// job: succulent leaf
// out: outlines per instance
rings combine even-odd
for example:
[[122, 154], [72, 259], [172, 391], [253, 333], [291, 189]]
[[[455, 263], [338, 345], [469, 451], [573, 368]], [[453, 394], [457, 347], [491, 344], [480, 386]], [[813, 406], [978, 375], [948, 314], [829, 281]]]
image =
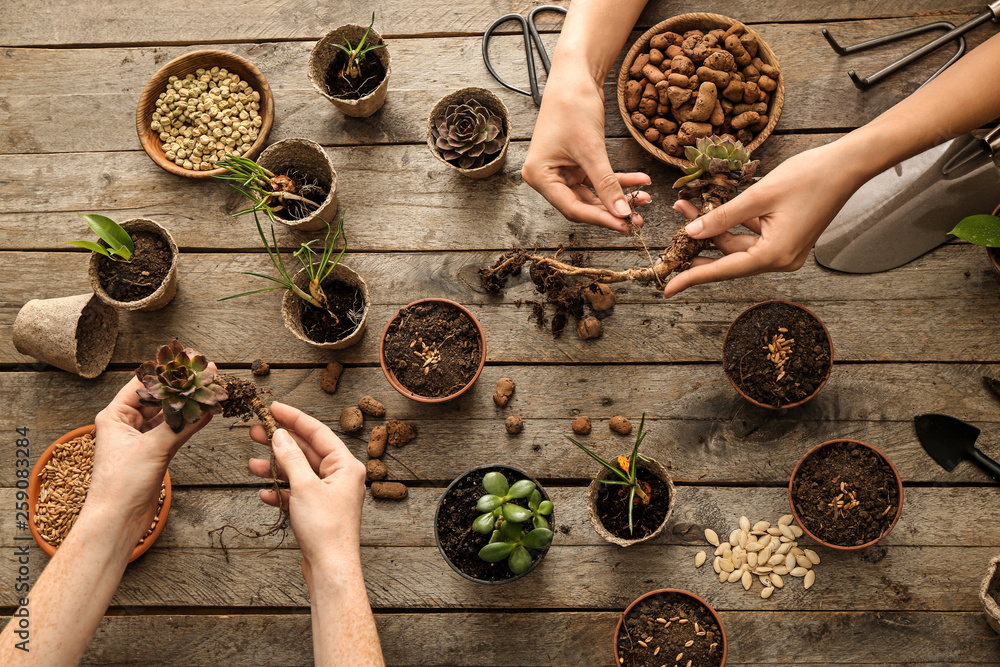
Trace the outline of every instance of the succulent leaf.
[[507, 495], [511, 498], [516, 499], [522, 499], [527, 497], [535, 490], [536, 486], [534, 482], [530, 480], [520, 480], [512, 485], [509, 490]]
[[531, 556], [523, 546], [517, 546], [512, 551], [508, 560], [508, 565], [511, 571], [515, 574], [521, 574], [527, 571], [531, 565]]
[[506, 479], [501, 473], [493, 471], [486, 474], [483, 480], [483, 485], [488, 493], [502, 498], [507, 494], [509, 487]]
[[136, 371], [136, 376], [144, 386], [136, 391], [141, 402], [148, 405], [159, 404], [162, 408], [165, 421], [175, 433], [181, 432], [185, 424], [198, 422], [206, 412], [216, 414], [222, 411], [221, 401], [227, 400], [228, 395], [224, 388], [214, 383], [216, 373], [209, 368], [207, 357], [190, 348], [185, 348], [176, 340], [157, 349], [156, 362], [144, 362]]
[[463, 169], [472, 169], [480, 167], [495, 159], [505, 143], [506, 136], [503, 132], [503, 120], [473, 98], [462, 104], [449, 105], [442, 116], [435, 118], [432, 124], [432, 137], [443, 158]]

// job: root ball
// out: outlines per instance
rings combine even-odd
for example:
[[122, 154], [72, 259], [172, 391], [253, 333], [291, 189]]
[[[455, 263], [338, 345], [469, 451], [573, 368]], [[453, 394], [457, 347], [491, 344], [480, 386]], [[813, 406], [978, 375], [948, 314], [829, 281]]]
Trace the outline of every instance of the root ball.
[[384, 454], [387, 441], [387, 428], [384, 424], [373, 427], [367, 449], [368, 456], [374, 459], [380, 458]]
[[493, 400], [496, 405], [502, 408], [506, 406], [515, 389], [515, 383], [511, 378], [503, 377], [498, 381], [496, 389], [493, 395]]
[[401, 500], [407, 497], [408, 490], [404, 484], [398, 482], [374, 481], [371, 486], [373, 496], [377, 498], [395, 500]]
[[416, 437], [417, 432], [414, 426], [408, 422], [396, 420], [390, 420], [386, 425], [388, 443], [397, 447], [401, 447]]
[[370, 481], [382, 480], [386, 478], [388, 474], [388, 470], [384, 463], [378, 459], [370, 459], [366, 465], [366, 478]]

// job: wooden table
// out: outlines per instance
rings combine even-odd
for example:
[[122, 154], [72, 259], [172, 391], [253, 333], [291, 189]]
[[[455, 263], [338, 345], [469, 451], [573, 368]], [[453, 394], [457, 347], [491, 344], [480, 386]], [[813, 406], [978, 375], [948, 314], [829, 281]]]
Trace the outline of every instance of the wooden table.
[[[476, 288], [476, 269], [513, 244], [546, 249], [573, 243], [593, 260], [627, 267], [637, 260], [628, 240], [564, 220], [518, 176], [537, 111], [529, 99], [502, 89], [488, 74], [480, 58], [481, 31], [501, 12], [528, 9], [532, 1], [467, 2], [384, 0], [375, 4], [377, 26], [389, 40], [393, 67], [387, 104], [371, 119], [346, 119], [308, 85], [305, 64], [314, 41], [331, 27], [365, 19], [374, 5], [355, 0], [264, 3], [253, 13], [245, 2], [164, 0], [141, 10], [125, 3], [7, 0], [0, 25], [0, 241], [0, 612], [15, 607], [14, 428], [29, 426], [33, 459], [58, 435], [92, 420], [141, 361], [175, 336], [242, 374], [258, 356], [270, 362], [273, 395], [336, 426], [340, 410], [368, 393], [385, 402], [389, 416], [417, 422], [419, 439], [385, 457], [392, 478], [413, 483], [406, 502], [366, 501], [362, 539], [365, 573], [387, 660], [394, 665], [610, 665], [613, 625], [626, 604], [648, 590], [666, 586], [694, 590], [718, 607], [729, 634], [731, 664], [1000, 665], [1000, 639], [986, 624], [976, 596], [987, 561], [1000, 550], [997, 486], [970, 464], [948, 474], [925, 455], [915, 437], [911, 417], [922, 412], [949, 412], [982, 426], [985, 451], [1000, 454], [1000, 404], [979, 381], [982, 370], [1000, 370], [1000, 287], [981, 249], [955, 242], [888, 274], [850, 276], [823, 270], [810, 259], [801, 271], [691, 289], [670, 302], [636, 285], [623, 290], [602, 339], [589, 342], [536, 330], [522, 301], [535, 296], [522, 280], [499, 299]], [[345, 261], [367, 279], [374, 300], [370, 328], [361, 344], [338, 354], [315, 350], [294, 339], [281, 325], [277, 292], [221, 303], [216, 298], [260, 286], [241, 272], [269, 265], [250, 222], [227, 216], [234, 201], [224, 186], [168, 176], [140, 151], [133, 124], [136, 99], [147, 78], [174, 56], [210, 45], [242, 54], [259, 66], [274, 89], [277, 117], [271, 140], [303, 136], [323, 143], [336, 164], [350, 250]], [[308, 599], [294, 537], [281, 544], [227, 536], [225, 553], [208, 532], [228, 521], [254, 527], [272, 520], [245, 463], [261, 453], [243, 427], [218, 418], [173, 460], [174, 508], [156, 546], [130, 567], [85, 660], [89, 664], [311, 665]], [[777, 131], [758, 152], [765, 172], [792, 154], [830, 141], [904, 98], [946, 57], [940, 53], [863, 94], [852, 87], [845, 70], [871, 71], [913, 49], [913, 41], [842, 59], [819, 35], [825, 25], [847, 44], [944, 17], [956, 23], [983, 9], [976, 0], [707, 2], [653, 0], [637, 29], [683, 11], [718, 11], [754, 24], [780, 58], [787, 81], [786, 105]], [[703, 526], [729, 530], [740, 515], [774, 519], [787, 511], [787, 480], [794, 463], [810, 446], [835, 437], [859, 438], [885, 450], [907, 482], [904, 517], [877, 550], [847, 555], [824, 550], [815, 588], [806, 592], [797, 580], [765, 601], [692, 566]], [[14, 351], [9, 329], [25, 301], [87, 292], [86, 255], [62, 243], [85, 233], [77, 211], [157, 219], [171, 230], [182, 250], [180, 288], [171, 306], [156, 313], [125, 313], [111, 368], [92, 382], [38, 364]], [[561, 528], [543, 565], [526, 579], [500, 588], [476, 585], [457, 577], [440, 557], [432, 533], [432, 513], [445, 485], [471, 467], [489, 462], [515, 463], [543, 481], [554, 497]], [[830, 382], [816, 400], [781, 414], [755, 409], [735, 395], [718, 365], [723, 334], [731, 320], [751, 303], [772, 298], [796, 300], [817, 312], [832, 332], [837, 362]], [[488, 364], [474, 390], [451, 404], [431, 408], [409, 402], [391, 390], [376, 363], [380, 330], [399, 306], [430, 295], [466, 303], [485, 326], [489, 347]], [[670, 527], [658, 540], [625, 551], [602, 542], [587, 522], [583, 488], [596, 466], [562, 438], [577, 413], [594, 419], [593, 441], [604, 454], [616, 454], [627, 445], [606, 427], [615, 413], [637, 418], [645, 411], [650, 431], [645, 452], [670, 465], [680, 496]], [[482, 182], [467, 181], [442, 166], [424, 146], [426, 116], [438, 97], [470, 84], [498, 91], [513, 112], [513, 139], [504, 171]], [[678, 224], [669, 185], [677, 174], [648, 157], [625, 132], [608, 82], [608, 149], [616, 169], [649, 171], [654, 182], [645, 233], [651, 247], [662, 246]], [[524, 81], [520, 36], [496, 39], [493, 58], [512, 79]], [[333, 358], [348, 366], [336, 396], [320, 392], [320, 371]], [[501, 376], [514, 377], [518, 390], [504, 412], [489, 397]], [[345, 441], [362, 460], [371, 423]], [[513, 438], [502, 427], [508, 413], [524, 417], [525, 432]], [[289, 250], [309, 237], [279, 230], [281, 244]], [[32, 547], [33, 579], [47, 559]], [[973, 46], [994, 33], [992, 25], [970, 35]], [[558, 25], [546, 24], [550, 49]]]

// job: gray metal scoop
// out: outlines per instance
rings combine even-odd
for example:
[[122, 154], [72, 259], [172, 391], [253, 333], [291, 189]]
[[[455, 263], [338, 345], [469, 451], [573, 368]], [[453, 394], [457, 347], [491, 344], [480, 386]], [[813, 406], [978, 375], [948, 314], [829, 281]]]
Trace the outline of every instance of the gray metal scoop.
[[848, 273], [873, 273], [893, 269], [911, 261], [953, 238], [948, 233], [963, 218], [969, 215], [991, 212], [1000, 201], [1000, 173], [993, 159], [993, 149], [1000, 146], [1000, 132], [993, 130], [984, 140], [965, 135], [913, 157], [871, 179], [854, 194], [820, 238], [815, 247], [816, 261], [824, 267]]

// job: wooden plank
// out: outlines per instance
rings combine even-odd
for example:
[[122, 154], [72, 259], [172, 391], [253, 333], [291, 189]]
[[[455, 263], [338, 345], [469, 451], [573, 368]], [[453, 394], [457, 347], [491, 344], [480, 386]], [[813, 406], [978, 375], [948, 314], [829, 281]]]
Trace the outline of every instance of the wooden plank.
[[[997, 665], [998, 636], [988, 628], [981, 613], [884, 612], [879, 614], [842, 612], [752, 612], [724, 611], [721, 615], [729, 640], [729, 665], [783, 664], [788, 665], [843, 664], [891, 667], [941, 665]], [[430, 667], [546, 665], [572, 667], [609, 664], [617, 612], [542, 612], [529, 615], [498, 613], [421, 613], [375, 614], [383, 651], [388, 664]], [[172, 615], [107, 616], [97, 631], [82, 664], [107, 666], [127, 664], [259, 667], [313, 664], [310, 619], [306, 614]], [[497, 642], [497, 636], [514, 636], [524, 633], [530, 619], [532, 642]], [[456, 620], [461, 624], [461, 633], [455, 633]]]
[[[722, 610], [838, 611], [981, 611], [978, 587], [996, 547], [888, 547], [864, 554], [824, 551], [815, 585], [807, 591], [794, 579], [767, 601], [759, 597], [760, 585], [748, 592], [736, 584], [720, 584], [712, 568], [695, 569], [693, 559], [700, 547], [644, 544], [622, 550], [612, 546], [559, 546], [558, 536], [544, 561], [529, 577], [501, 586], [482, 586], [461, 578], [449, 568], [436, 547], [362, 547], [361, 554], [372, 607], [395, 609], [524, 609], [622, 609], [642, 592], [665, 586], [694, 591]], [[129, 567], [112, 601], [112, 606], [271, 607], [299, 607], [308, 605], [307, 588], [302, 578], [300, 553], [294, 550], [163, 549], [155, 546]], [[12, 582], [19, 565], [13, 549], [0, 553], [0, 577]], [[18, 596], [11, 586], [0, 590], [0, 606], [15, 606]], [[47, 559], [32, 546], [32, 572], [40, 572]]]
[[[289, 533], [283, 541], [276, 537], [257, 540], [226, 531], [221, 545], [217, 534], [211, 537], [208, 532], [230, 523], [242, 529], [271, 525], [277, 511], [259, 501], [256, 489], [240, 488], [231, 489], [175, 487], [167, 526], [155, 545], [159, 548], [203, 548], [224, 546], [231, 549], [298, 548], [293, 534]], [[906, 489], [903, 518], [882, 543], [886, 546], [931, 546], [942, 544], [997, 547], [1000, 543], [1000, 527], [991, 521], [1000, 498], [1000, 488], [922, 488]], [[666, 531], [652, 543], [694, 545], [710, 552], [703, 536], [705, 527], [727, 536], [744, 513], [754, 521], [764, 519], [773, 522], [789, 511], [787, 488], [678, 486], [676, 510]], [[406, 501], [386, 502], [366, 496], [361, 533], [362, 545], [372, 547], [434, 547], [433, 518], [444, 488], [412, 488]], [[588, 523], [584, 487], [544, 486], [554, 504], [560, 546], [601, 546], [606, 544]], [[5, 548], [21, 544], [13, 536], [19, 535], [12, 511], [0, 512], [0, 544]], [[0, 488], [0, 508], [14, 508], [14, 489]], [[804, 538], [802, 544], [812, 544], [811, 540]]]
[[[753, 408], [737, 396], [716, 366], [555, 368], [488, 366], [469, 394], [446, 406], [424, 406], [408, 401], [389, 389], [379, 368], [349, 368], [335, 397], [319, 391], [320, 369], [277, 369], [265, 380], [274, 397], [297, 406], [337, 428], [339, 413], [363, 394], [372, 394], [385, 403], [389, 417], [416, 421], [420, 435], [404, 448], [390, 448], [386, 462], [394, 479], [445, 482], [490, 459], [512, 462], [542, 479], [581, 479], [593, 470], [588, 458], [562, 439], [576, 413], [590, 416], [594, 425], [589, 440], [610, 456], [627, 447], [628, 439], [611, 434], [605, 421], [617, 413], [638, 419], [645, 410], [649, 432], [645, 452], [671, 466], [676, 480], [694, 483], [783, 483], [806, 448], [830, 439], [849, 437], [872, 443], [887, 453], [907, 482], [984, 482], [990, 479], [976, 467], [966, 463], [950, 474], [932, 462], [916, 440], [911, 417], [924, 412], [953, 413], [983, 427], [980, 446], [995, 458], [998, 450], [997, 401], [980, 382], [981, 368], [964, 365], [873, 365], [837, 366], [829, 384], [815, 400], [790, 413]], [[0, 418], [0, 433], [12, 439], [16, 427], [29, 426], [33, 457], [64, 432], [88, 423], [127, 380], [127, 372], [110, 372], [92, 382], [61, 373], [5, 373], [0, 373], [0, 393], [8, 403]], [[178, 453], [170, 470], [179, 485], [245, 484], [258, 481], [246, 472], [246, 460], [267, 452], [247, 438], [246, 427], [230, 428], [232, 421], [218, 418]], [[507, 410], [498, 410], [489, 398], [498, 378], [512, 376], [519, 385]], [[14, 485], [14, 449], [0, 446], [0, 486]], [[381, 420], [370, 420], [362, 432], [342, 438], [362, 461], [370, 429]], [[506, 434], [501, 423], [507, 414], [521, 414], [526, 428], [517, 438]]]
[[[66, 49], [6, 49], [0, 79], [0, 122], [7, 130], [0, 138], [0, 153], [130, 151], [138, 148], [133, 121], [137, 97], [152, 73], [169, 60], [200, 47], [237, 52], [256, 63], [273, 87], [278, 116], [271, 140], [304, 136], [326, 145], [353, 145], [422, 143], [426, 137], [426, 115], [440, 97], [465, 85], [490, 88], [504, 99], [513, 116], [513, 139], [529, 140], [537, 111], [530, 98], [504, 89], [489, 74], [482, 62], [480, 37], [441, 37], [393, 41], [393, 72], [387, 104], [382, 111], [368, 119], [348, 119], [312, 89], [305, 67], [313, 42], [300, 42]], [[909, 53], [923, 38], [897, 43], [861, 56], [840, 57], [825, 43], [816, 24], [767, 24], [756, 26], [777, 54], [786, 74], [786, 99], [779, 126], [783, 131], [860, 126], [913, 91], [945, 58], [945, 49], [866, 92], [855, 89], [845, 71], [852, 66], [865, 73]], [[830, 29], [845, 43], [855, 43], [928, 21], [925, 17], [838, 23]], [[508, 36], [491, 43], [491, 58], [503, 78], [525, 88], [524, 51], [519, 36]], [[629, 137], [617, 109], [615, 85], [624, 49], [606, 84], [607, 136]], [[81, 119], [91, 119], [97, 107], [102, 121], [80, 133]], [[971, 49], [990, 35], [981, 29], [969, 35]], [[558, 35], [548, 33], [542, 38], [551, 52]], [[969, 17], [956, 16], [949, 19], [958, 23]], [[94, 72], [106, 72], [114, 75], [94, 77]]]
[[[283, 0], [248, 14], [237, 0], [224, 0], [200, 9], [195, 18], [190, 7], [177, 0], [167, 0], [155, 14], [132, 13], [127, 23], [121, 21], [121, 7], [114, 3], [74, 3], [62, 0], [44, 8], [42, 16], [30, 0], [11, 0], [6, 7], [4, 24], [0, 28], [0, 45], [115, 44], [222, 42], [237, 40], [264, 41], [294, 39], [315, 39], [337, 25], [362, 22], [371, 10], [371, 5], [354, 0], [330, 5], [314, 0], [293, 3]], [[833, 3], [816, 0], [799, 3], [785, 3], [766, 8], [748, 0], [707, 2], [658, 0], [647, 7], [638, 24], [645, 27], [675, 14], [690, 12], [711, 12], [728, 14], [747, 22], [776, 21], [827, 21], [857, 18], [979, 13], [983, 7], [969, 0], [918, 0], [903, 7], [896, 1], [865, 2], [858, 0]], [[415, 6], [402, 0], [385, 0], [377, 5], [377, 28], [386, 36], [463, 33], [480, 35], [495, 18], [512, 10], [524, 13], [533, 6], [546, 3], [527, 0], [505, 0], [494, 3], [457, 6], [445, 0], [432, 0]], [[559, 26], [559, 17], [542, 15], [538, 24], [550, 29]], [[189, 17], [167, 31], [160, 16]], [[556, 4], [569, 5], [563, 0]]]

